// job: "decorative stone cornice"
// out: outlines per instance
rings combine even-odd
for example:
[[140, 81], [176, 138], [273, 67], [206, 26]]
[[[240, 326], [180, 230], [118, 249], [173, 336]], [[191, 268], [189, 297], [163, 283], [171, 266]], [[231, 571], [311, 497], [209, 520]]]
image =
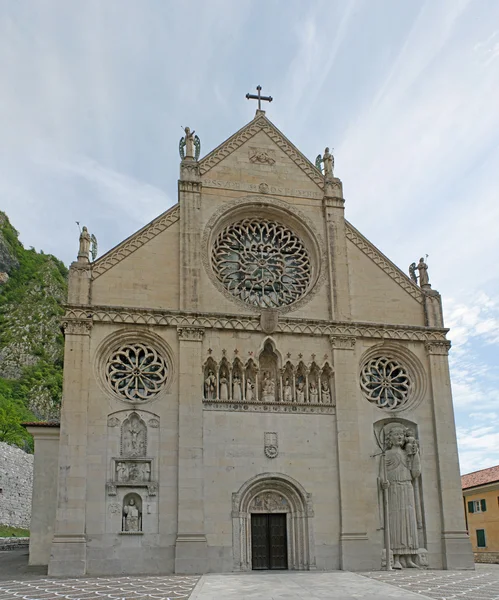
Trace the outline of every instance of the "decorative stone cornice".
[[[260, 315], [236, 315], [212, 313], [197, 314], [178, 311], [165, 311], [153, 309], [129, 308], [106, 306], [91, 306], [67, 305], [65, 320], [91, 319], [95, 323], [105, 323], [175, 327], [182, 329], [200, 328], [201, 330], [208, 329], [250, 331], [261, 332]], [[371, 323], [332, 322], [328, 321], [286, 318], [280, 315], [276, 330], [277, 333], [302, 334], [317, 336], [331, 336], [353, 338], [371, 338], [385, 340], [393, 340], [431, 342], [447, 342], [446, 337], [448, 329], [411, 326], [400, 326]]]
[[202, 341], [204, 334], [204, 328], [196, 327], [178, 327], [177, 330], [179, 340], [184, 341]]
[[269, 119], [262, 115], [253, 120], [216, 148], [199, 162], [201, 175], [203, 175], [222, 161], [253, 137], [261, 131], [265, 132], [280, 149], [322, 190], [324, 187], [324, 177], [317, 169], [275, 126]]
[[399, 285], [416, 300], [422, 304], [424, 301], [424, 297], [420, 288], [411, 281], [409, 277], [405, 274], [370, 242], [351, 224], [345, 220], [345, 226], [346, 237], [353, 243]]
[[337, 335], [330, 336], [330, 341], [332, 349], [349, 350], [355, 350], [356, 341], [356, 337]]
[[94, 280], [117, 264], [179, 220], [180, 214], [178, 203], [161, 215], [137, 232], [112, 249], [92, 264], [92, 270]]
[[451, 342], [447, 340], [443, 340], [441, 341], [429, 341], [425, 343], [425, 349], [429, 355], [442, 355], [447, 356], [449, 351], [451, 347]]
[[65, 318], [62, 322], [62, 328], [65, 335], [90, 335], [91, 329], [92, 331], [93, 322], [91, 318], [86, 318]]

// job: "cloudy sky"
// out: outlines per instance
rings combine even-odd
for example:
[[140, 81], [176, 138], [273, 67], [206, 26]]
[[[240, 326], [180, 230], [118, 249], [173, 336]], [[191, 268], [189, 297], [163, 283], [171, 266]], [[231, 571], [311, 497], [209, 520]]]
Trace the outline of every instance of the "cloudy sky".
[[347, 218], [402, 268], [427, 253], [431, 284], [442, 293], [453, 346], [451, 359], [462, 472], [499, 464], [499, 196], [499, 3], [495, 0], [308, 0], [193, 0], [189, 2], [162, 0], [108, 0], [15, 2], [0, 1], [0, 208], [7, 212], [25, 244], [54, 254], [68, 263], [77, 256], [78, 220], [97, 235], [103, 253], [174, 203], [178, 176], [178, 142], [183, 124], [196, 128], [206, 153], [254, 117], [255, 106], [243, 97], [259, 83], [274, 99], [266, 114], [311, 160], [328, 144], [335, 149], [336, 173], [344, 182]]

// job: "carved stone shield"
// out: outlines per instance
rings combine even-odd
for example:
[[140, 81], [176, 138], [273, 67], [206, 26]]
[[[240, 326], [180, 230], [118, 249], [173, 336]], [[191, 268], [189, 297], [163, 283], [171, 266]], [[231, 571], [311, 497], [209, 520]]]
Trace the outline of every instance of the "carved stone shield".
[[269, 309], [263, 309], [261, 313], [260, 323], [262, 331], [267, 334], [271, 334], [277, 329], [278, 321], [279, 314], [277, 310]]

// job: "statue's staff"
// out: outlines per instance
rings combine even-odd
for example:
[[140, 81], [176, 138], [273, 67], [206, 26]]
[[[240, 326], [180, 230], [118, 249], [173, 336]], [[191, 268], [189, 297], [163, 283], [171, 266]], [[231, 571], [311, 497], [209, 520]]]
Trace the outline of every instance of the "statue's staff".
[[381, 484], [383, 499], [383, 508], [384, 530], [385, 554], [386, 570], [392, 570], [390, 555], [391, 550], [390, 543], [389, 511], [388, 487], [389, 483], [387, 478], [386, 463], [385, 456], [386, 458], [386, 447], [383, 435], [383, 443], [375, 431], [375, 437], [377, 444], [381, 451], [380, 455], [382, 463], [382, 477]]

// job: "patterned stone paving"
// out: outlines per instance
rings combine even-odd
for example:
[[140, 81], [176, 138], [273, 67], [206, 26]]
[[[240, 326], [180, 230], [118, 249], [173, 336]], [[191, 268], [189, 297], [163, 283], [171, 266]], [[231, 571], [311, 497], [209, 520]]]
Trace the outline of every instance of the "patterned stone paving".
[[170, 600], [179, 599], [183, 600], [189, 598], [199, 578], [195, 576], [135, 576], [133, 577], [101, 577], [82, 579], [40, 579], [29, 581], [0, 581], [0, 600], [11, 600], [15, 599], [32, 600], [87, 600], [102, 599], [125, 600]]
[[364, 576], [369, 578], [396, 586], [405, 590], [411, 591], [436, 600], [452, 600], [456, 599], [475, 600], [499, 600], [499, 565], [476, 565], [476, 571], [451, 571], [425, 570], [419, 571], [411, 569], [400, 571], [363, 573]]

